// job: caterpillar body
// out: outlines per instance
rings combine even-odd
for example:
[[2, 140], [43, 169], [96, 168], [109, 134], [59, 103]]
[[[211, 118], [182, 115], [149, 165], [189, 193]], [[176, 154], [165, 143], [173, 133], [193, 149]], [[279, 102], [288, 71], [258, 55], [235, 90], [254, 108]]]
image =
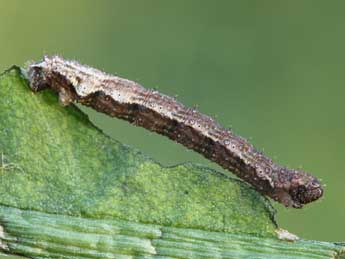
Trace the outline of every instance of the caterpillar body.
[[168, 137], [190, 149], [194, 150], [228, 170], [232, 172], [255, 188], [259, 192], [272, 198], [288, 207], [301, 208], [303, 205], [318, 199], [323, 195], [323, 189], [317, 178], [301, 170], [290, 169], [275, 163], [246, 140], [223, 127], [212, 118], [182, 104], [174, 98], [162, 94], [155, 90], [147, 89], [135, 82], [116, 76], [107, 74], [101, 71], [79, 63], [75, 61], [69, 61], [57, 56], [50, 57], [46, 56], [42, 61], [29, 65], [27, 72], [32, 91], [39, 91], [50, 87], [59, 94], [59, 99], [64, 106], [72, 102], [77, 102], [95, 109], [110, 116], [126, 120], [133, 124]]

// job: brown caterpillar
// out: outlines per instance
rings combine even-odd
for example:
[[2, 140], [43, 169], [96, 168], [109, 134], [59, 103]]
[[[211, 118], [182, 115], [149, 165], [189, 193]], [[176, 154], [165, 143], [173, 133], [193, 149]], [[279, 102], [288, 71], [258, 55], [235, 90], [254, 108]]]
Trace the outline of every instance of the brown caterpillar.
[[46, 88], [51, 88], [59, 94], [59, 98], [62, 104], [66, 105], [72, 102], [78, 102], [110, 116], [126, 120], [136, 125], [166, 136], [175, 141], [182, 144], [188, 148], [196, 151], [234, 173], [239, 177], [253, 186], [261, 193], [289, 207], [301, 208], [303, 205], [318, 199], [323, 195], [323, 190], [319, 181], [311, 175], [303, 171], [291, 169], [276, 164], [270, 159], [257, 150], [247, 141], [220, 125], [216, 121], [194, 109], [188, 108], [174, 99], [151, 89], [146, 89], [135, 82], [105, 73], [96, 69], [80, 64], [74, 61], [68, 61], [58, 56], [46, 57], [41, 61], [29, 66], [27, 72], [31, 87], [33, 91], [39, 91]]

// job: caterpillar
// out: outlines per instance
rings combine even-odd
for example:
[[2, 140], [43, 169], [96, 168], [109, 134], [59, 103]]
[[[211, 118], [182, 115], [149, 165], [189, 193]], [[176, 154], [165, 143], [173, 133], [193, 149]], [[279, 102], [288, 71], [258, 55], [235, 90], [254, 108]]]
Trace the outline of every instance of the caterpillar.
[[111, 75], [91, 67], [72, 61], [66, 60], [58, 56], [45, 56], [41, 61], [29, 65], [26, 72], [29, 80], [31, 89], [36, 92], [48, 88], [58, 92], [60, 102], [65, 105], [75, 102], [88, 106], [102, 113], [128, 121], [133, 124], [165, 136], [201, 154], [208, 159], [218, 164], [222, 167], [232, 172], [251, 185], [259, 192], [288, 207], [300, 208], [304, 205], [320, 198], [323, 194], [323, 189], [319, 180], [310, 174], [301, 170], [291, 169], [277, 164], [258, 150], [245, 139], [235, 134], [230, 130], [223, 127], [212, 118], [199, 112], [195, 109], [186, 107], [175, 99], [152, 89], [147, 89], [135, 82], [117, 76]]

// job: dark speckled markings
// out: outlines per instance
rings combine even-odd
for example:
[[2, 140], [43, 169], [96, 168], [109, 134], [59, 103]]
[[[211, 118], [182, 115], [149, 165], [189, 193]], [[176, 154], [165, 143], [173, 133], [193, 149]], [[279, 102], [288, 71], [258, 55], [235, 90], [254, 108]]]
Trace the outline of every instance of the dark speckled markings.
[[77, 102], [93, 108], [110, 116], [126, 120], [136, 125], [166, 136], [175, 141], [202, 154], [207, 158], [217, 163], [224, 168], [229, 170], [256, 188], [259, 192], [272, 198], [288, 207], [300, 208], [305, 204], [316, 200], [323, 195], [323, 190], [319, 181], [311, 175], [303, 171], [291, 169], [276, 164], [269, 158], [255, 149], [249, 142], [220, 125], [216, 121], [194, 109], [188, 108], [174, 99], [151, 89], [146, 89], [135, 82], [105, 73], [96, 69], [80, 64], [74, 61], [69, 61], [57, 56], [46, 57], [42, 61], [30, 65], [27, 71], [32, 90], [37, 91], [50, 88], [56, 91], [62, 104], [67, 105], [72, 102]]

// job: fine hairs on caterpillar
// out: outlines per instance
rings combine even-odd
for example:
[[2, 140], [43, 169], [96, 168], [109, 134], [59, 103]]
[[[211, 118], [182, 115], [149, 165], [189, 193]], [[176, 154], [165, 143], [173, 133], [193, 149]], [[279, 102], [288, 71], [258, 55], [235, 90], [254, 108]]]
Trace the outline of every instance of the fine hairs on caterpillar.
[[29, 65], [27, 72], [31, 87], [33, 91], [39, 91], [50, 87], [59, 94], [59, 99], [64, 106], [72, 102], [77, 102], [95, 109], [110, 116], [126, 120], [133, 124], [168, 137], [190, 149], [194, 150], [228, 170], [232, 172], [245, 181], [253, 186], [256, 190], [289, 207], [300, 208], [305, 204], [316, 200], [323, 195], [323, 190], [319, 181], [313, 176], [301, 170], [290, 169], [277, 164], [256, 149], [246, 140], [220, 125], [212, 118], [203, 114], [196, 110], [185, 106], [173, 98], [160, 93], [154, 90], [147, 89], [135, 82], [105, 73], [101, 71], [78, 63], [74, 61], [69, 61], [57, 56], [49, 57], [45, 56], [42, 61]]

